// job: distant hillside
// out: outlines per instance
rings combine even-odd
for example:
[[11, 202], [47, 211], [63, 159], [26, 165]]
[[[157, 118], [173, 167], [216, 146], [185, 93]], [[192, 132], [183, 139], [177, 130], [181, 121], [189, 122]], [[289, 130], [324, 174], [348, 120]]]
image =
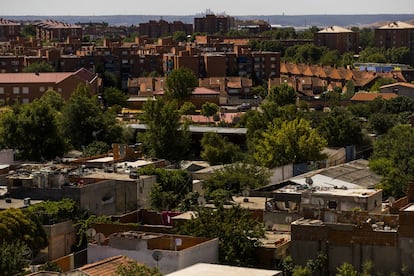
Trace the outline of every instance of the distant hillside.
[[[414, 14], [371, 14], [367, 15], [279, 15], [257, 16], [258, 15], [234, 16], [238, 19], [263, 20], [275, 25], [298, 26], [315, 26], [322, 27], [335, 25], [344, 26], [369, 26], [378, 22], [401, 21], [414, 21]], [[80, 22], [84, 23], [89, 22], [106, 22], [112, 25], [136, 25], [140, 23], [144, 23], [150, 20], [158, 20], [163, 19], [169, 22], [179, 20], [188, 23], [193, 23], [195, 17], [200, 15], [175, 16], [163, 15], [111, 15], [109, 16], [4, 16], [3, 18], [15, 20], [19, 21], [34, 20], [52, 19], [69, 23], [76, 23]]]

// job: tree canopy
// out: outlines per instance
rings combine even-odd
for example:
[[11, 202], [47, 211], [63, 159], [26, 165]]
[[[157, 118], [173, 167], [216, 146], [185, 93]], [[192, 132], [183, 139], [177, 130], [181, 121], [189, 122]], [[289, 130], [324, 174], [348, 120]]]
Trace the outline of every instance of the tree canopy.
[[257, 163], [263, 166], [271, 168], [292, 163], [300, 163], [321, 160], [323, 157], [321, 151], [327, 144], [326, 140], [320, 136], [317, 130], [311, 128], [310, 122], [304, 119], [295, 119], [291, 121], [284, 121], [275, 119], [268, 129], [261, 134], [261, 139], [257, 139], [253, 156]]
[[26, 159], [34, 161], [49, 160], [58, 156], [62, 156], [66, 148], [66, 142], [60, 130], [57, 113], [45, 100], [36, 100], [30, 104], [18, 105], [14, 105], [11, 111], [4, 114], [0, 120], [0, 143], [5, 147], [18, 150], [18, 158]]
[[369, 165], [372, 170], [383, 176], [384, 176], [379, 187], [383, 189], [383, 197], [392, 196], [398, 198], [404, 196], [406, 192], [407, 183], [414, 180], [414, 129], [409, 125], [397, 125], [392, 128], [384, 135], [375, 140], [373, 153]]
[[163, 158], [173, 162], [176, 162], [184, 159], [189, 155], [190, 141], [189, 133], [186, 125], [180, 122], [180, 114], [177, 108], [177, 103], [174, 101], [159, 100], [155, 101], [148, 101], [144, 106], [144, 112], [140, 118], [142, 123], [146, 124], [147, 128], [145, 133], [139, 134], [137, 139], [143, 143], [143, 149], [146, 154], [152, 157]]
[[50, 72], [54, 72], [55, 70], [53, 66], [48, 63], [44, 61], [40, 62], [35, 62], [30, 64], [29, 66], [25, 67], [22, 71], [26, 73], [33, 73]]
[[262, 224], [252, 218], [248, 210], [243, 209], [239, 206], [235, 206], [231, 208], [225, 208], [220, 204], [215, 210], [204, 208], [197, 209], [197, 217], [187, 221], [183, 225], [178, 228], [178, 234], [193, 235], [200, 237], [218, 237], [219, 241], [219, 259], [221, 263], [247, 266], [255, 264], [258, 257], [255, 250], [259, 247], [261, 243], [260, 238], [264, 238], [264, 228]]
[[201, 157], [212, 165], [223, 164], [227, 164], [238, 161], [242, 160], [243, 156], [239, 146], [235, 144], [230, 142], [225, 138], [216, 133], [212, 132], [209, 132], [204, 134], [201, 140], [202, 151], [201, 152]]
[[128, 95], [127, 95], [122, 91], [115, 87], [106, 87], [104, 90], [103, 97], [104, 101], [107, 106], [120, 105], [118, 106], [124, 107], [127, 105]]
[[184, 67], [177, 69], [175, 69], [169, 73], [166, 80], [165, 95], [168, 99], [185, 100], [189, 98], [194, 88], [198, 86], [198, 79], [190, 69]]

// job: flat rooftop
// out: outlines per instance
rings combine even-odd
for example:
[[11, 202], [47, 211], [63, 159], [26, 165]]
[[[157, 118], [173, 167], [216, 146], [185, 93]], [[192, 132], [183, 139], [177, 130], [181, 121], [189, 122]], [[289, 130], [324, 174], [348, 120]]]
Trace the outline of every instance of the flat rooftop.
[[212, 276], [210, 275], [219, 276], [271, 276], [282, 275], [282, 271], [251, 268], [231, 266], [227, 265], [211, 264], [199, 263], [185, 268], [166, 275], [167, 276]]
[[[26, 205], [24, 199], [18, 199], [12, 198], [10, 203], [6, 202], [6, 199], [0, 199], [0, 210], [4, 210], [12, 208], [14, 208], [18, 209], [28, 207], [29, 205]], [[42, 202], [42, 200], [36, 200], [30, 199], [30, 205], [32, 205]]]

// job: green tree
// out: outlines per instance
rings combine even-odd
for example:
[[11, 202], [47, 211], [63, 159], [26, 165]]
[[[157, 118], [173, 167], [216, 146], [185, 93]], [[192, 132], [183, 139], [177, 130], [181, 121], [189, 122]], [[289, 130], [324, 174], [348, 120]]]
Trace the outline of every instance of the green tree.
[[0, 138], [1, 144], [5, 147], [18, 150], [18, 158], [35, 161], [50, 160], [58, 156], [62, 156], [66, 147], [65, 141], [58, 125], [58, 117], [55, 110], [52, 107], [41, 100], [36, 100], [29, 104], [13, 106], [12, 111], [3, 114], [0, 120]]
[[85, 157], [89, 157], [98, 155], [106, 153], [110, 150], [110, 146], [106, 143], [102, 141], [93, 141], [92, 143], [88, 144], [85, 148], [85, 150], [83, 156]]
[[297, 265], [299, 266], [295, 266], [294, 270], [293, 268], [292, 276], [311, 276], [313, 275], [311, 270], [307, 267], [306, 266], [304, 267]]
[[105, 142], [109, 144], [121, 141], [122, 137], [118, 134], [122, 132], [122, 127], [116, 122], [116, 114], [110, 111], [104, 113], [101, 108], [96, 96], [92, 96], [89, 86], [80, 85], [73, 93], [62, 112], [62, 125], [64, 134], [70, 141], [73, 146], [78, 149], [85, 147], [96, 140]]
[[13, 241], [18, 241], [25, 244], [29, 247], [33, 254], [33, 256], [36, 256], [40, 250], [48, 245], [48, 241], [47, 236], [45, 232], [38, 216], [34, 213], [25, 211], [25, 212], [19, 209], [8, 209], [0, 212], [0, 243], [7, 243]]
[[347, 263], [343, 263], [340, 267], [337, 268], [337, 271], [336, 276], [357, 276], [358, 274], [357, 270], [355, 270], [355, 269], [351, 264]]
[[281, 84], [283, 85], [276, 86], [271, 88], [268, 95], [266, 99], [277, 104], [278, 106], [282, 106], [296, 103], [296, 93], [292, 87], [286, 84]]
[[351, 145], [357, 145], [361, 144], [363, 140], [361, 124], [358, 118], [356, 117], [350, 112], [344, 108], [340, 107], [336, 107], [319, 123], [318, 129], [321, 134], [327, 141], [329, 146], [335, 147], [339, 147]]
[[191, 102], [184, 102], [182, 106], [180, 107], [180, 111], [179, 109], [181, 115], [192, 115], [196, 113], [196, 106]]
[[6, 241], [0, 242], [0, 276], [19, 275], [23, 272], [23, 270], [31, 261], [32, 257], [30, 253], [30, 249], [22, 241], [16, 240], [18, 241]]
[[148, 101], [144, 106], [144, 112], [141, 118], [142, 123], [146, 124], [147, 128], [146, 132], [138, 135], [138, 140], [143, 142], [143, 149], [146, 154], [153, 157], [162, 158], [175, 162], [185, 159], [189, 155], [190, 139], [187, 125], [180, 123], [180, 115], [177, 109], [177, 104], [173, 101], [158, 100], [156, 101]]
[[383, 197], [391, 196], [391, 195], [397, 198], [404, 196], [406, 191], [407, 183], [414, 180], [414, 129], [409, 125], [397, 125], [389, 130], [386, 134], [378, 138], [375, 142], [373, 152], [369, 165], [372, 170], [383, 176], [380, 186], [383, 190]]
[[201, 107], [201, 114], [206, 117], [207, 117], [209, 121], [210, 123], [210, 117], [214, 115], [219, 111], [219, 107], [218, 105], [214, 103], [206, 102]]
[[321, 150], [326, 146], [326, 140], [320, 136], [317, 130], [311, 128], [310, 122], [303, 119], [295, 119], [292, 121], [284, 121], [276, 119], [261, 135], [261, 139], [257, 140], [253, 156], [257, 163], [263, 166], [271, 168], [292, 163], [301, 163], [311, 161], [321, 160], [324, 156], [321, 154]]
[[175, 99], [180, 101], [187, 100], [190, 96], [194, 88], [198, 86], [198, 79], [190, 69], [183, 67], [184, 68], [175, 69], [169, 73], [166, 80], [165, 95], [168, 99]]
[[20, 35], [28, 39], [36, 36], [36, 30], [35, 26], [34, 26], [30, 24], [26, 24], [21, 28]]
[[237, 145], [230, 142], [224, 137], [223, 137], [218, 134], [213, 132], [209, 132], [204, 134], [201, 140], [201, 144], [202, 148], [201, 155], [202, 158], [210, 163], [210, 165], [225, 164], [231, 163], [233, 162], [240, 161], [243, 157], [240, 149]]
[[223, 190], [230, 192], [224, 194], [229, 197], [226, 199], [231, 199], [231, 195], [236, 194], [240, 194], [243, 190], [259, 188], [268, 184], [270, 175], [268, 170], [262, 167], [244, 163], [234, 163], [236, 164], [227, 165], [222, 169], [215, 172], [203, 182], [203, 188], [208, 199], [215, 199], [213, 193], [219, 189], [221, 194]]
[[324, 52], [319, 61], [319, 64], [332, 66], [333, 65], [340, 65], [341, 61], [341, 57], [338, 51], [336, 50], [332, 50]]
[[396, 80], [391, 78], [378, 78], [375, 82], [371, 87], [369, 90], [373, 92], [375, 92], [379, 91], [381, 86], [394, 83], [396, 82]]
[[140, 264], [134, 261], [130, 261], [126, 263], [118, 265], [116, 269], [116, 275], [121, 276], [162, 276], [162, 275], [158, 269], [159, 268], [150, 268], [142, 264]]
[[220, 205], [214, 210], [203, 208], [197, 210], [198, 214], [196, 218], [189, 220], [178, 228], [178, 234], [193, 235], [200, 237], [214, 237], [219, 239], [219, 259], [221, 263], [247, 266], [255, 264], [257, 260], [256, 250], [261, 244], [260, 239], [264, 237], [264, 228], [262, 224], [252, 218], [248, 211], [238, 206], [230, 208], [224, 208], [223, 205]]
[[181, 31], [177, 31], [173, 33], [172, 39], [175, 41], [179, 42], [183, 42], [187, 41], [187, 36], [185, 32]]
[[65, 101], [61, 95], [57, 92], [53, 90], [48, 90], [41, 96], [40, 100], [45, 103], [49, 105], [50, 105], [50, 107], [59, 112], [61, 112], [65, 104]]
[[120, 90], [115, 87], [106, 87], [103, 93], [103, 97], [104, 101], [107, 106], [119, 105], [119, 106], [123, 107], [127, 106], [127, 101], [129, 97], [124, 92]]
[[160, 168], [148, 167], [138, 170], [138, 175], [155, 175], [157, 178], [157, 183], [152, 186], [150, 194], [152, 208], [156, 210], [172, 210], [177, 208], [182, 200], [185, 198], [186, 194], [190, 192], [192, 187], [192, 182], [190, 177], [185, 170], [168, 170]]
[[32, 63], [28, 66], [23, 69], [22, 71], [26, 73], [33, 73], [50, 72], [54, 72], [55, 70], [53, 66], [44, 61], [40, 62], [36, 62]]
[[77, 203], [71, 199], [65, 198], [59, 201], [44, 201], [38, 204], [32, 205], [27, 208], [27, 211], [34, 214], [40, 218], [42, 225], [47, 225], [54, 224], [60, 222], [77, 218], [79, 216], [80, 210]]

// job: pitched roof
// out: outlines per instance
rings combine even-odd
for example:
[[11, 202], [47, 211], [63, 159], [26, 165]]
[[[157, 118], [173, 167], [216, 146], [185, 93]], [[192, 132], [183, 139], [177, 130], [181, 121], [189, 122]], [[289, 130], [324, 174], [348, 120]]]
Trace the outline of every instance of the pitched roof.
[[350, 30], [339, 26], [331, 26], [329, 27], [324, 29], [318, 32], [319, 33], [352, 33], [354, 32]]
[[368, 101], [372, 101], [377, 98], [380, 97], [386, 100], [388, 100], [397, 97], [398, 95], [394, 93], [384, 93], [366, 92], [357, 92], [351, 99], [351, 101], [364, 101], [362, 102]]
[[391, 22], [386, 25], [380, 27], [379, 29], [414, 29], [414, 25], [409, 24], [404, 22], [398, 21], [396, 22]]
[[401, 86], [414, 89], [414, 84], [403, 82], [397, 82], [399, 83], [394, 83], [381, 86], [380, 89], [393, 87], [400, 86]]
[[52, 83], [56, 84], [61, 82], [71, 76], [76, 76], [82, 80], [89, 82], [93, 81], [96, 77], [96, 75], [89, 71], [83, 68], [82, 68], [75, 72], [52, 72], [30, 73], [0, 73], [0, 83], [9, 83], [7, 84], [14, 83]]
[[221, 92], [217, 91], [203, 87], [196, 87], [192, 93], [192, 95], [211, 95], [211, 94], [215, 95], [219, 95], [220, 93]]
[[129, 258], [125, 256], [115, 256], [106, 259], [89, 264], [83, 266], [79, 268], [80, 271], [90, 276], [110, 276], [115, 275], [117, 267], [122, 264], [126, 264], [131, 261], [136, 262], [136, 261]]
[[17, 26], [21, 25], [20, 23], [12, 21], [2, 18], [0, 18], [0, 26]]

